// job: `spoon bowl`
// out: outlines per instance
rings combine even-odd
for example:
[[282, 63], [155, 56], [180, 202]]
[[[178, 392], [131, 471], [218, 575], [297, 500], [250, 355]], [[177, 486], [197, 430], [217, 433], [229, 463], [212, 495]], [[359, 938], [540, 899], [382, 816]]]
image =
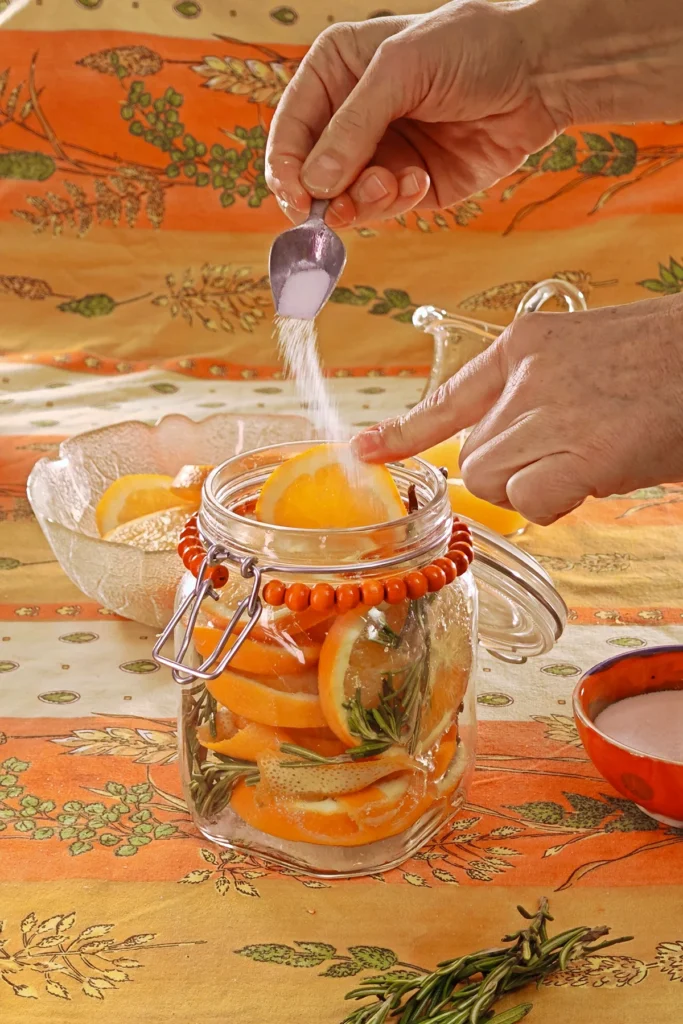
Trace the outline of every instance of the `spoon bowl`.
[[311, 212], [305, 223], [282, 232], [274, 241], [271, 247], [269, 259], [269, 275], [275, 310], [278, 315], [313, 321], [328, 300], [337, 284], [346, 263], [346, 251], [342, 240], [325, 223], [323, 219], [328, 205], [327, 200], [313, 200], [311, 207]]

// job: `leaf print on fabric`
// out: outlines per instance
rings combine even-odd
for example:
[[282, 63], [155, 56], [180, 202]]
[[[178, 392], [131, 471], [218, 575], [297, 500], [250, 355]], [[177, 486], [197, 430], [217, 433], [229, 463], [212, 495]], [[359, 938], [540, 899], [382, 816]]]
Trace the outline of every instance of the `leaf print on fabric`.
[[238, 895], [259, 898], [261, 894], [254, 880], [267, 877], [287, 876], [292, 878], [309, 888], [329, 888], [328, 884], [319, 880], [310, 878], [302, 872], [267, 864], [254, 854], [227, 849], [214, 851], [203, 847], [199, 852], [202, 861], [210, 866], [192, 870], [178, 881], [182, 884], [199, 885], [209, 881], [213, 882], [215, 890], [220, 896], [226, 896], [233, 892]]
[[649, 973], [648, 966], [643, 961], [627, 956], [611, 956], [595, 954], [590, 956], [571, 961], [564, 970], [559, 970], [543, 981], [543, 985], [547, 987], [553, 986], [558, 987], [569, 986], [573, 987], [618, 988], [637, 985], [647, 979]]
[[245, 97], [250, 103], [263, 104], [267, 107], [274, 108], [280, 100], [285, 88], [293, 76], [300, 61], [285, 58], [269, 50], [264, 50], [264, 56], [270, 56], [270, 60], [244, 59], [234, 56], [204, 56], [202, 63], [194, 66], [192, 70], [204, 79], [203, 86], [208, 89]]
[[672, 982], [683, 982], [683, 941], [667, 942], [658, 944], [655, 959], [656, 965], [663, 973], [667, 975]]
[[642, 287], [652, 292], [669, 295], [680, 293], [683, 289], [683, 264], [671, 256], [668, 267], [661, 263], [659, 265], [659, 277], [648, 279], [636, 282]]
[[238, 328], [250, 334], [272, 308], [272, 300], [267, 276], [254, 276], [249, 267], [232, 267], [228, 265], [204, 264], [197, 272], [188, 267], [179, 281], [173, 273], [165, 276], [166, 292], [157, 294], [152, 300], [153, 305], [167, 309], [172, 318], [180, 316], [191, 326], [197, 321], [206, 330], [233, 333]]
[[[116, 857], [133, 857], [144, 847], [161, 840], [186, 839], [194, 836], [189, 816], [182, 802], [145, 782], [128, 787], [116, 781], [109, 781], [102, 790], [90, 790], [95, 795], [104, 799], [95, 801], [68, 800], [60, 806], [53, 800], [28, 792], [21, 777], [32, 765], [11, 756], [0, 764], [0, 842], [3, 833], [34, 841], [56, 841], [66, 844], [66, 851], [71, 858], [86, 855], [98, 847], [111, 848]], [[186, 822], [178, 821], [178, 810], [185, 810]], [[84, 739], [89, 730], [81, 730], [80, 739]], [[170, 813], [172, 821], [167, 820]]]
[[412, 317], [418, 305], [405, 290], [389, 288], [380, 293], [374, 288], [366, 285], [357, 285], [352, 288], [346, 287], [336, 287], [332, 293], [329, 301], [344, 305], [359, 306], [367, 307], [367, 312], [375, 316], [390, 316], [390, 318], [399, 322], [412, 324]]
[[203, 940], [195, 941], [153, 941], [159, 937], [154, 933], [117, 938], [114, 932], [119, 929], [113, 924], [93, 924], [80, 931], [76, 926], [77, 914], [73, 912], [55, 915], [42, 921], [31, 911], [15, 929], [16, 939], [8, 938], [0, 943], [0, 977], [17, 997], [38, 999], [44, 994], [68, 1001], [83, 995], [100, 1000], [108, 993], [117, 990], [120, 984], [133, 980], [128, 971], [145, 967], [141, 961], [120, 955], [134, 948], [146, 952], [151, 950], [188, 947], [203, 944]]
[[544, 735], [546, 739], [557, 742], [563, 745], [570, 745], [581, 749], [582, 745], [574, 718], [566, 715], [553, 714], [549, 716], [532, 716], [532, 720], [546, 727]]
[[72, 755], [105, 756], [121, 756], [133, 759], [134, 763], [165, 765], [177, 761], [177, 736], [175, 730], [170, 729], [166, 731], [143, 728], [117, 727], [112, 726], [101, 729], [77, 729], [67, 736], [53, 738], [52, 742], [68, 748], [68, 753]]

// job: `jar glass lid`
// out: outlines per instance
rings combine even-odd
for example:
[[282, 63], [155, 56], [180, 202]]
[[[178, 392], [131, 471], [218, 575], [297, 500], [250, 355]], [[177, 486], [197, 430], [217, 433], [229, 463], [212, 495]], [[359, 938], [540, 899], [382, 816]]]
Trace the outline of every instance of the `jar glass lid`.
[[530, 657], [548, 653], [562, 635], [567, 621], [568, 611], [564, 601], [554, 586], [550, 577], [535, 559], [492, 531], [470, 520], [460, 517], [468, 523], [473, 535], [475, 557], [471, 568], [479, 589], [479, 641], [489, 652], [505, 661], [520, 663]]

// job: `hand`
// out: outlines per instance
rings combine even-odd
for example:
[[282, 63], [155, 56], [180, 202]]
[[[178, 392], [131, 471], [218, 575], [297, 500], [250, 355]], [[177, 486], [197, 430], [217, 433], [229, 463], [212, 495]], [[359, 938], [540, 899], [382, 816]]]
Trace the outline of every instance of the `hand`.
[[681, 116], [680, 68], [683, 62], [683, 6], [679, 0], [517, 0], [493, 4], [482, 0], [454, 0], [431, 13], [332, 26], [319, 36], [286, 90], [275, 115], [267, 142], [266, 181], [290, 219], [300, 223], [308, 214], [311, 196], [333, 200], [326, 219], [332, 228], [395, 216], [414, 208], [443, 208], [487, 187], [508, 174], [572, 123], [673, 120]]
[[266, 179], [286, 213], [297, 223], [307, 217], [311, 196], [333, 199], [326, 220], [333, 227], [396, 216], [414, 207], [444, 208], [488, 186], [523, 163], [527, 155], [550, 142], [567, 124], [558, 110], [549, 109], [535, 83], [529, 55], [534, 49], [534, 35], [523, 18], [526, 4], [493, 5], [485, 0], [456, 0], [430, 14], [376, 19], [330, 27], [318, 37], [284, 94], [273, 121], [268, 139]]
[[383, 462], [414, 455], [474, 424], [460, 455], [463, 482], [472, 493], [492, 503], [515, 509], [530, 521], [546, 526], [580, 505], [588, 496], [601, 497], [683, 479], [683, 295], [576, 313], [535, 313], [517, 319], [500, 338], [406, 416], [386, 422], [357, 436], [353, 441], [357, 454], [366, 461]]

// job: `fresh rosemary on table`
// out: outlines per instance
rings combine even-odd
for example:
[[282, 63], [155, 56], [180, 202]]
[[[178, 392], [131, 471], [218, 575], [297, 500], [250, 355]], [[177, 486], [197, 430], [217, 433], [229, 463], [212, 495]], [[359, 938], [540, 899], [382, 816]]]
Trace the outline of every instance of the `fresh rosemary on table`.
[[528, 926], [501, 939], [510, 945], [480, 951], [441, 963], [432, 973], [415, 976], [389, 973], [365, 980], [346, 996], [346, 1000], [374, 999], [350, 1014], [342, 1024], [485, 1024], [517, 1024], [532, 1010], [532, 1004], [524, 1003], [495, 1015], [492, 1008], [500, 998], [532, 983], [539, 984], [555, 971], [564, 969], [571, 960], [583, 958], [609, 946], [629, 941], [632, 936], [599, 942], [610, 930], [606, 927], [576, 927], [549, 939], [546, 925], [552, 920], [547, 899], [543, 898], [535, 915], [518, 906], [519, 913], [529, 922]]

